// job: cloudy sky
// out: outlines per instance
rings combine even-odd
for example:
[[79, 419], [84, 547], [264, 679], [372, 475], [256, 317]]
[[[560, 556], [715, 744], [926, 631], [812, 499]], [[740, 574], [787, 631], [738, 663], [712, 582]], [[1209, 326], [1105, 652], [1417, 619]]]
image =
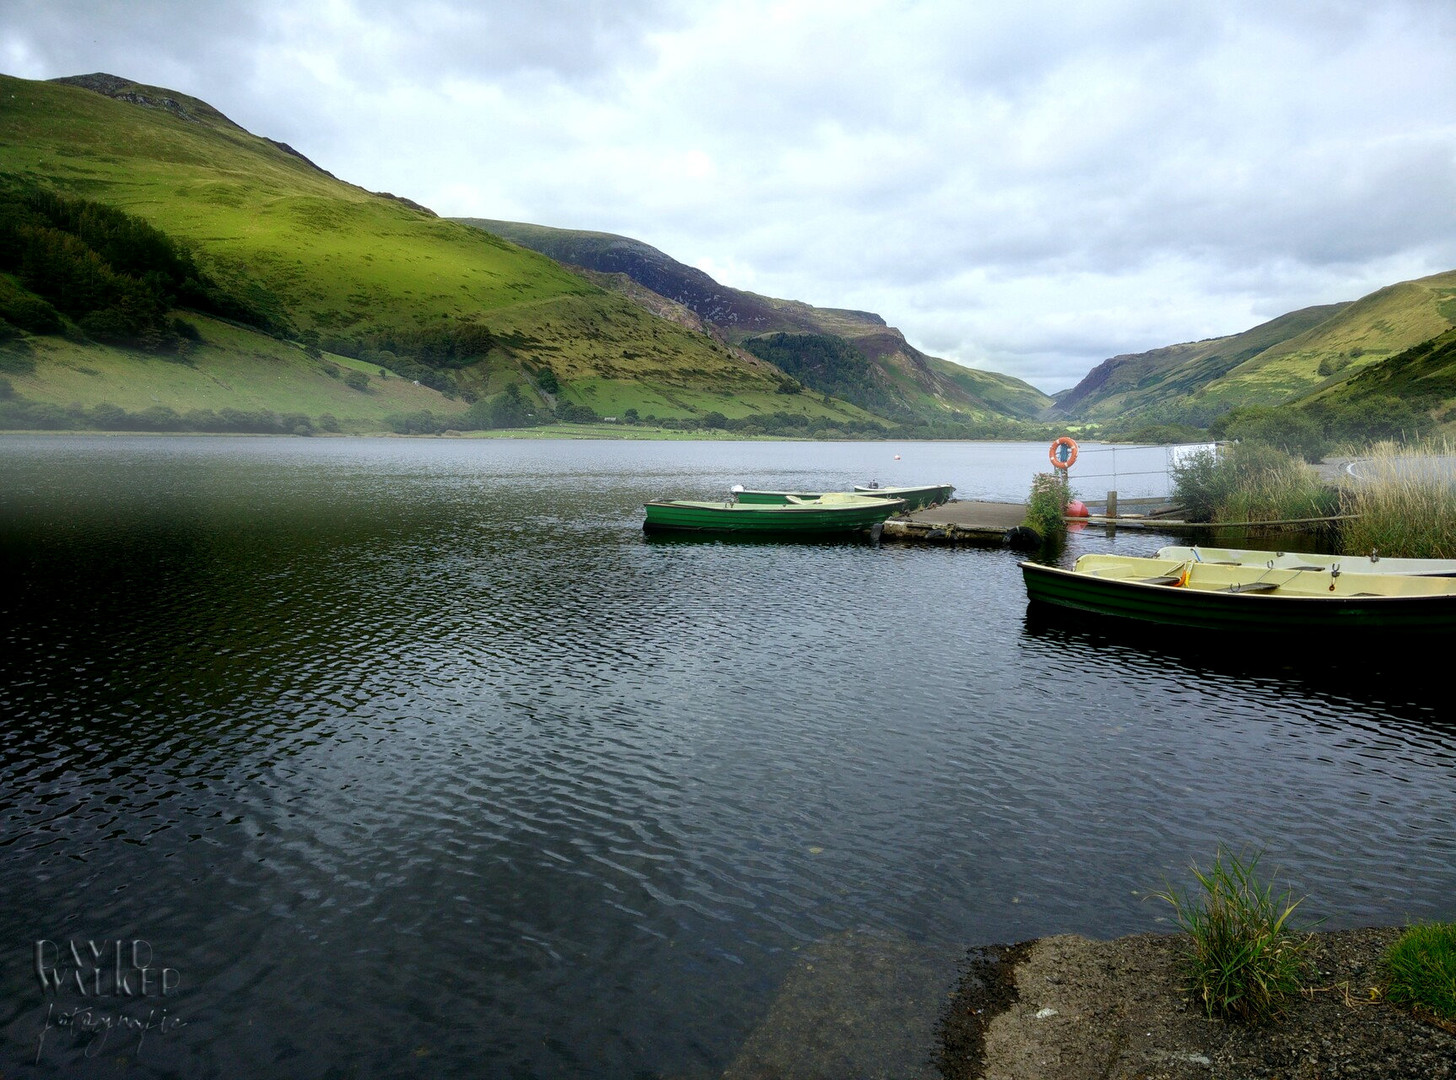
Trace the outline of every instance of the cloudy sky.
[[34, 79], [103, 71], [201, 97], [253, 132], [287, 142], [346, 181], [411, 197], [445, 216], [483, 216], [618, 233], [641, 239], [735, 287], [827, 306], [876, 310], [924, 351], [1061, 390], [1107, 356], [1239, 331], [1300, 306], [1351, 299], [1396, 281], [1456, 268], [1456, 3], [1446, 0], [602, 0], [7, 0], [0, 7], [0, 72]]

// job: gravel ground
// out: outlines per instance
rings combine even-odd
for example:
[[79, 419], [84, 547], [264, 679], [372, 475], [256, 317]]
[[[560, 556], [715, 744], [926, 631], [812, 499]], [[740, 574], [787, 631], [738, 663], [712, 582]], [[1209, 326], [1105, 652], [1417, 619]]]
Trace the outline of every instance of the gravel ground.
[[1318, 973], [1314, 988], [1289, 1000], [1282, 1020], [1258, 1030], [1207, 1020], [1180, 982], [1175, 935], [1140, 935], [1103, 942], [1072, 936], [1051, 937], [1019, 945], [972, 950], [942, 1026], [940, 1072], [950, 1080], [1351, 1080], [1456, 1080], [1456, 1033], [1385, 1004], [1371, 989], [1380, 985], [1380, 960], [1400, 929], [1370, 928], [1315, 934], [1310, 954]]

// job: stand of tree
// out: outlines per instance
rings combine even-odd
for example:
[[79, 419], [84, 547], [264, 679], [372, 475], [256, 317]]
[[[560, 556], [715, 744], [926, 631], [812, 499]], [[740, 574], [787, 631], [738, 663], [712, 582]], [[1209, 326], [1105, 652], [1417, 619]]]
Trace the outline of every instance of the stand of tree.
[[62, 334], [70, 325], [92, 340], [157, 352], [179, 352], [198, 336], [194, 327], [170, 313], [179, 306], [240, 322], [272, 334], [287, 330], [286, 321], [222, 287], [198, 266], [189, 250], [142, 219], [103, 204], [63, 195], [17, 179], [0, 176], [0, 276], [0, 315], [0, 319], [32, 334]]

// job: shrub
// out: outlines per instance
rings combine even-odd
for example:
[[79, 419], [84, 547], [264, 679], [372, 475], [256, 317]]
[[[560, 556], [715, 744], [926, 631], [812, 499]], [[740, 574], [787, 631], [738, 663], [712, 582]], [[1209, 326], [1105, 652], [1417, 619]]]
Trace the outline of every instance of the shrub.
[[1196, 896], [1172, 887], [1153, 895], [1173, 905], [1179, 925], [1188, 936], [1183, 957], [1192, 993], [1198, 998], [1207, 1016], [1253, 1025], [1267, 1023], [1279, 1015], [1284, 997], [1299, 990], [1308, 964], [1304, 955], [1310, 939], [1297, 940], [1290, 931], [1289, 920], [1300, 901], [1291, 900], [1289, 892], [1276, 898], [1272, 884], [1261, 883], [1256, 876], [1260, 855], [1239, 857], [1220, 846], [1209, 871], [1191, 867], [1202, 893]]
[[1247, 442], [1215, 452], [1197, 451], [1174, 470], [1174, 496], [1190, 521], [1238, 522], [1291, 520], [1327, 516], [1335, 510], [1339, 497], [1323, 487], [1315, 470], [1276, 447], [1260, 442]]
[[62, 328], [61, 316], [52, 305], [40, 297], [0, 283], [0, 316], [22, 329], [34, 334], [57, 334]]
[[478, 400], [469, 407], [458, 422], [462, 430], [471, 430], [526, 427], [534, 423], [535, 419], [517, 384], [511, 383], [500, 393], [488, 399]]
[[414, 413], [402, 414], [391, 414], [386, 418], [386, 422], [392, 430], [399, 434], [438, 434], [453, 425], [449, 418], [437, 417], [429, 410], [422, 410]]
[[350, 369], [342, 375], [344, 383], [352, 389], [361, 392], [366, 392], [368, 388], [369, 376], [365, 373], [355, 369]]
[[582, 405], [563, 400], [558, 402], [555, 408], [555, 415], [558, 420], [574, 423], [590, 423], [598, 421], [600, 417], [590, 406]]
[[125, 428], [128, 420], [128, 415], [125, 409], [110, 402], [101, 402], [90, 409], [89, 422], [93, 427], [104, 430], [116, 430]]
[[1256, 441], [1278, 448], [1286, 453], [1312, 463], [1320, 462], [1327, 448], [1327, 442], [1321, 425], [1307, 413], [1287, 407], [1246, 407], [1233, 410], [1211, 425], [1211, 432], [1218, 438], [1244, 442]]
[[1064, 537], [1066, 532], [1065, 513], [1067, 501], [1066, 487], [1061, 475], [1042, 472], [1034, 477], [1025, 520], [1027, 525], [1036, 531], [1044, 541], [1056, 541]]
[[1397, 1005], [1427, 1009], [1441, 1019], [1456, 1019], [1456, 923], [1438, 923], [1412, 927], [1401, 936], [1386, 954], [1384, 965], [1389, 983], [1385, 993], [1386, 999]]

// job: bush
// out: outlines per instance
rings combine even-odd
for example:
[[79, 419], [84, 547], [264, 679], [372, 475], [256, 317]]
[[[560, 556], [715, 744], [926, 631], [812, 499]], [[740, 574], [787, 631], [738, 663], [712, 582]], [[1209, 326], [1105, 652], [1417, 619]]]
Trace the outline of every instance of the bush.
[[1221, 453], [1197, 451], [1174, 470], [1174, 499], [1183, 507], [1187, 520], [1207, 522], [1286, 521], [1328, 516], [1334, 512], [1339, 497], [1322, 486], [1315, 470], [1276, 447], [1261, 442], [1248, 442], [1223, 449]]
[[0, 284], [0, 316], [22, 329], [33, 334], [56, 334], [62, 329], [61, 314], [49, 303], [40, 297]]
[[346, 386], [360, 392], [366, 392], [368, 388], [369, 376], [365, 373], [355, 369], [349, 369], [343, 373], [342, 378]]
[[429, 409], [409, 414], [392, 414], [386, 417], [386, 422], [393, 431], [400, 434], [438, 434], [454, 425], [448, 418], [436, 417]]
[[1422, 1008], [1445, 1020], [1456, 1019], [1456, 922], [1412, 927], [1401, 936], [1386, 954], [1384, 965], [1389, 983], [1385, 993], [1386, 999], [1397, 1005]]
[[543, 392], [555, 395], [561, 391], [559, 380], [552, 369], [548, 367], [542, 367], [536, 374], [536, 383]]
[[1296, 940], [1290, 931], [1289, 920], [1300, 901], [1291, 901], [1289, 892], [1275, 898], [1272, 884], [1261, 883], [1256, 876], [1260, 855], [1243, 858], [1220, 847], [1208, 872], [1190, 867], [1202, 891], [1197, 897], [1171, 887], [1155, 896], [1173, 905], [1178, 923], [1188, 936], [1183, 958], [1192, 991], [1208, 1016], [1253, 1025], [1265, 1024], [1279, 1015], [1284, 997], [1299, 990], [1308, 964], [1304, 955], [1310, 939]]
[[1042, 473], [1034, 477], [1026, 514], [1026, 524], [1040, 535], [1044, 541], [1058, 541], [1066, 535], [1065, 513], [1067, 502], [1066, 485], [1060, 474]]
[[565, 400], [558, 402], [555, 409], [556, 418], [562, 421], [574, 423], [590, 423], [598, 421], [600, 417], [590, 406], [576, 404]]
[[1210, 432], [1216, 438], [1242, 442], [1256, 441], [1278, 448], [1286, 453], [1312, 463], [1321, 461], [1327, 448], [1327, 442], [1321, 425], [1307, 413], [1287, 407], [1246, 407], [1233, 410], [1210, 425]]

